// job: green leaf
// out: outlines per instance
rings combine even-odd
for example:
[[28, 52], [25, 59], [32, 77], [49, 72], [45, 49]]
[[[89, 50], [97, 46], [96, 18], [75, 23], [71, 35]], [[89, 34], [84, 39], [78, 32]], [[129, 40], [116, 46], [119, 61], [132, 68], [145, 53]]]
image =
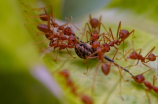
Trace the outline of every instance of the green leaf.
[[[48, 41], [38, 45], [34, 45], [34, 43], [44, 40], [46, 36], [37, 36], [35, 32], [28, 30], [25, 25], [34, 31], [38, 31], [36, 25], [31, 25], [27, 23], [35, 23], [40, 22], [40, 18], [28, 18], [31, 16], [37, 16], [44, 11], [37, 11], [30, 8], [37, 8], [36, 5], [39, 5], [40, 3], [32, 0], [27, 1], [21, 0], [24, 4], [20, 2], [7, 0], [1, 2], [0, 12], [2, 13], [1, 18], [1, 25], [0, 32], [1, 30], [0, 41], [0, 63], [1, 71], [0, 69], [1, 82], [0, 86], [1, 98], [3, 98], [3, 103], [13, 103], [17, 104], [26, 103], [41, 103], [70, 104], [80, 104], [82, 103], [79, 97], [74, 96], [64, 82], [65, 79], [58, 75], [58, 71], [65, 69], [69, 69], [71, 77], [75, 84], [79, 86], [79, 91], [83, 92], [91, 96], [91, 88], [93, 81], [95, 71], [98, 60], [94, 59], [88, 60], [89, 70], [88, 74], [83, 74], [86, 70], [87, 66], [85, 62], [76, 55], [73, 49], [69, 50], [71, 54], [77, 58], [74, 59], [68, 54], [66, 50], [62, 50], [57, 55], [55, 49], [49, 53], [40, 54], [38, 51], [48, 46]], [[102, 14], [102, 21], [107, 29], [111, 27], [113, 31], [113, 34], [116, 34], [119, 21], [123, 22], [122, 23], [122, 29], [126, 29], [130, 31], [135, 30], [134, 37], [134, 49], [142, 48], [142, 55], [145, 56], [152, 48], [158, 44], [157, 31], [157, 27], [158, 27], [156, 19], [148, 18], [147, 20], [146, 18], [142, 19], [145, 10], [140, 11], [136, 14], [123, 9], [120, 11], [110, 4], [109, 8], [100, 12], [92, 17], [98, 17]], [[148, 100], [145, 93], [145, 88], [143, 84], [138, 84], [134, 82], [130, 75], [122, 71], [124, 78], [129, 80], [129, 82], [124, 82], [122, 79], [122, 95], [124, 100], [121, 99], [119, 86], [120, 76], [118, 70], [115, 66], [112, 66], [110, 74], [106, 76], [101, 72], [101, 68], [99, 67], [95, 83], [93, 99], [95, 104], [114, 104], [118, 103], [125, 104], [135, 104], [139, 103], [148, 104]], [[45, 3], [52, 3], [56, 4], [55, 8], [59, 7], [61, 9], [54, 9], [53, 7], [53, 12], [57, 18], [62, 18], [61, 8], [64, 4], [64, 15], [71, 16], [69, 15], [75, 16], [79, 18], [81, 14], [86, 14], [87, 18], [89, 18], [86, 13], [90, 11], [91, 6], [89, 2], [71, 1], [73, 5], [70, 4], [70, 2], [57, 1], [50, 0], [52, 1], [45, 1]], [[51, 73], [54, 80], [54, 77], [60, 86], [56, 88], [62, 88], [62, 99], [60, 99], [54, 94], [52, 94], [50, 89], [45, 82], [47, 82], [46, 77], [50, 78]], [[144, 74], [146, 80], [152, 82], [153, 75], [156, 75], [157, 63], [156, 61], [148, 64], [153, 70], [148, 73]], [[140, 64], [140, 65], [128, 69], [135, 75], [139, 74], [149, 69]], [[40, 67], [39, 69], [44, 65], [48, 68], [48, 72], [45, 77], [42, 77], [43, 74], [38, 74], [38, 71], [34, 71], [36, 66]], [[111, 2], [120, 6], [118, 7], [132, 7], [131, 11], [132, 10], [137, 10], [138, 6], [133, 6], [132, 3], [127, 2], [124, 6], [121, 1], [113, 2], [115, 1]], [[157, 104], [158, 100], [158, 96], [154, 91], [149, 91], [149, 94], [152, 104]], [[132, 34], [125, 42], [125, 49], [126, 51], [132, 48]], [[119, 64], [124, 67], [125, 67], [134, 63], [134, 61], [129, 60], [126, 63], [123, 59], [121, 60], [114, 60]], [[81, 29], [82, 30], [85, 24], [86, 18], [79, 22], [82, 24]], [[98, 5], [104, 6], [106, 1], [104, 3], [94, 5], [94, 8], [98, 8]], [[110, 52], [105, 54], [112, 58], [114, 53]], [[152, 52], [158, 56], [158, 49], [157, 48]], [[122, 52], [122, 44], [118, 47], [120, 52]], [[54, 60], [58, 55], [58, 60], [54, 62]], [[145, 8], [145, 2], [141, 5]], [[158, 81], [155, 82], [156, 86], [158, 86]], [[69, 10], [74, 6], [76, 7], [72, 10]], [[122, 55], [117, 55], [118, 58], [123, 56]], [[157, 7], [156, 2], [154, 7], [152, 8]], [[5, 101], [6, 98], [11, 100]], [[81, 36], [79, 33], [78, 35], [80, 38]], [[112, 48], [113, 52], [116, 50]], [[87, 9], [84, 8], [88, 5]], [[101, 31], [104, 32], [103, 28]], [[40, 4], [44, 5], [46, 5], [42, 3]], [[35, 75], [39, 75], [38, 77]]]

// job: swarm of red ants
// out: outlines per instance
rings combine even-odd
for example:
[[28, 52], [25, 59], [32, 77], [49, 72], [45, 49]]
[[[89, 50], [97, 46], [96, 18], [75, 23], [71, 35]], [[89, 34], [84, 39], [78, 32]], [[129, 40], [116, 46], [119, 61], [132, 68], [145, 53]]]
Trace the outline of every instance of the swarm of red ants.
[[[77, 55], [85, 61], [87, 65], [87, 71], [83, 74], [87, 74], [88, 70], [88, 65], [87, 60], [90, 59], [94, 59], [94, 58], [98, 59], [98, 63], [96, 68], [96, 73], [97, 71], [99, 66], [102, 66], [101, 67], [103, 74], [107, 76], [109, 74], [111, 65], [113, 65], [117, 67], [122, 78], [123, 78], [121, 71], [123, 70], [128, 73], [130, 74], [134, 81], [140, 84], [144, 84], [146, 88], [145, 91], [148, 98], [150, 104], [150, 98], [148, 95], [148, 91], [154, 90], [153, 91], [158, 94], [158, 87], [155, 86], [155, 80], [157, 79], [155, 75], [153, 77], [153, 84], [147, 81], [145, 81], [145, 77], [142, 75], [150, 71], [151, 69], [146, 63], [150, 62], [151, 61], [155, 61], [157, 56], [152, 53], [155, 48], [154, 46], [147, 54], [144, 58], [141, 54], [141, 49], [136, 50], [133, 48], [129, 50], [125, 53], [123, 47], [123, 57], [119, 59], [125, 58], [123, 59], [125, 60], [130, 59], [134, 60], [138, 60], [136, 64], [132, 66], [138, 65], [138, 62], [141, 61], [141, 63], [149, 69], [146, 71], [137, 75], [134, 75], [126, 69], [117, 64], [114, 60], [117, 55], [118, 51], [119, 51], [117, 46], [121, 45], [122, 43], [124, 47], [124, 42], [132, 33], [134, 36], [134, 30], [133, 30], [129, 32], [129, 31], [125, 29], [121, 29], [121, 22], [120, 20], [119, 24], [116, 37], [115, 39], [111, 27], [107, 30], [105, 26], [102, 24], [101, 19], [101, 15], [99, 19], [93, 18], [89, 14], [89, 22], [86, 23], [82, 33], [81, 34], [81, 38], [78, 38], [72, 28], [73, 25], [77, 30], [81, 31], [72, 23], [72, 16], [71, 18], [71, 22], [68, 18], [64, 18], [71, 23], [70, 24], [66, 23], [62, 25], [58, 25], [52, 12], [52, 6], [47, 6], [48, 7], [38, 8], [33, 10], [44, 10], [44, 13], [39, 15], [40, 16], [30, 16], [30, 18], [39, 18], [44, 22], [46, 23], [42, 24], [38, 24], [37, 27], [39, 31], [41, 31], [49, 42], [49, 46], [41, 50], [41, 51], [45, 51], [49, 48], [57, 49], [57, 53], [61, 50], [66, 49], [68, 53], [69, 54], [74, 58], [76, 58], [71, 55], [68, 49], [74, 49]], [[84, 104], [93, 104], [93, 99], [89, 96], [85, 94], [82, 92], [78, 92], [74, 82], [72, 80], [69, 73], [68, 69], [60, 71], [59, 70], [59, 75], [61, 75], [66, 80], [67, 86], [71, 91], [73, 95], [79, 97]], [[116, 51], [112, 59], [105, 55], [105, 53], [109, 52], [112, 46], [113, 47], [117, 50]], [[92, 92], [93, 92], [96, 75], [95, 72], [92, 86]], [[46, 10], [49, 7], [51, 8], [51, 14], [48, 14]], [[100, 27], [104, 28], [105, 32], [104, 33], [100, 33]], [[82, 40], [85, 35], [87, 41], [83, 42]], [[128, 54], [130, 53], [130, 55], [126, 58], [127, 54]], [[57, 61], [57, 58], [53, 61]], [[133, 51], [132, 53], [129, 52]]]

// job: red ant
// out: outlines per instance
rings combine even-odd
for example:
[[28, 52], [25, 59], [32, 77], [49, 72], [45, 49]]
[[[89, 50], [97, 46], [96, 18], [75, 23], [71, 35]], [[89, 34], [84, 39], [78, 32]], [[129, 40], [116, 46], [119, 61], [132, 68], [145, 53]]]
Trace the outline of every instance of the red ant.
[[[100, 16], [99, 20], [95, 18], [93, 18], [92, 19], [91, 14], [89, 14], [89, 19], [90, 19], [89, 23], [86, 23], [85, 26], [85, 30], [87, 25], [89, 30], [92, 34], [96, 29], [97, 28], [99, 29], [96, 31], [100, 32], [100, 28], [101, 20], [102, 16]], [[90, 22], [90, 26], [89, 24]], [[91, 25], [91, 29], [90, 27]]]
[[145, 91], [149, 101], [150, 104], [151, 102], [150, 101], [150, 97], [148, 95], [147, 91], [148, 91], [152, 90], [158, 94], [158, 87], [155, 86], [155, 80], [157, 79], [155, 75], [153, 77], [153, 86], [150, 82], [146, 81], [145, 82], [145, 77], [141, 74], [131, 77], [133, 78], [135, 82], [140, 83], [138, 84], [144, 83], [144, 85], [148, 88], [146, 89], [145, 90]]
[[70, 89], [72, 93], [76, 96], [78, 96], [77, 89], [77, 88], [74, 83], [70, 77], [70, 74], [68, 70], [66, 69], [64, 70], [59, 72], [59, 74], [65, 78], [66, 79], [66, 83], [67, 85]]
[[[135, 49], [130, 49], [123, 57], [124, 57], [132, 50], [134, 51], [126, 58], [134, 59], [132, 60], [138, 60], [136, 64], [135, 65], [127, 66], [128, 67], [134, 66], [138, 65], [139, 61], [140, 60], [142, 64], [149, 68], [150, 69], [142, 73], [143, 74], [151, 70], [151, 68], [147, 65], [144, 63], [148, 63], [150, 61], [155, 61], [156, 59], [156, 57], [158, 57], [158, 56], [155, 56], [152, 52], [153, 52], [156, 47], [153, 47], [146, 55], [144, 58], [141, 54], [142, 49], [134, 50]], [[139, 51], [139, 53], [135, 52], [138, 51]], [[148, 59], [148, 61], [145, 60]]]
[[[123, 56], [124, 54], [124, 42], [127, 37], [130, 36], [131, 33], [133, 33], [135, 32], [134, 31], [133, 29], [130, 33], [126, 30], [124, 29], [121, 30], [121, 22], [120, 20], [118, 28], [117, 33], [116, 39], [115, 40], [111, 29], [112, 28], [109, 28], [109, 32], [112, 38], [112, 40], [109, 38], [105, 36], [104, 36], [109, 42], [109, 44], [108, 44], [110, 47], [114, 47], [116, 50], [116, 52], [113, 58], [114, 59], [118, 51], [118, 48], [114, 45], [118, 45], [117, 46], [121, 44], [122, 41], [123, 43]], [[134, 36], [134, 34], [133, 34], [133, 38]]]
[[88, 96], [84, 94], [85, 95], [81, 95], [80, 97], [83, 103], [86, 104], [93, 104], [93, 100]]
[[[99, 39], [98, 37], [99, 37], [100, 30], [101, 24], [106, 32], [107, 32], [106, 28], [105, 27], [101, 22], [101, 20], [102, 16], [100, 16], [99, 20], [95, 18], [92, 18], [90, 13], [89, 18], [90, 19], [89, 23], [86, 23], [85, 26], [84, 31], [85, 31], [87, 26], [88, 26], [88, 28], [90, 32], [87, 32], [92, 36], [90, 37], [94, 37], [94, 39], [96, 39], [91, 41], [95, 41]], [[81, 38], [81, 41], [83, 37], [85, 33], [86, 32], [84, 32]], [[87, 42], [88, 40], [88, 36], [86, 31]], [[90, 29], [90, 27], [91, 27], [91, 28]]]
[[[54, 49], [58, 47], [59, 47], [57, 51], [57, 55], [58, 53], [59, 51], [66, 48], [67, 52], [74, 58], [76, 57], [73, 57], [70, 53], [67, 48], [74, 48], [77, 43], [78, 45], [78, 41], [75, 36], [72, 35], [67, 38], [69, 39], [65, 39], [69, 41], [68, 42], [67, 44], [63, 43], [63, 39], [60, 40], [59, 37], [55, 40], [51, 40], [49, 46], [50, 47], [45, 47], [47, 48], [40, 50], [43, 51], [49, 48], [54, 47]], [[54, 61], [58, 60], [57, 59], [57, 56], [56, 54], [56, 59]], [[61, 44], [60, 42], [61, 40]]]
[[66, 69], [61, 71], [58, 73], [66, 79], [66, 80], [67, 85], [70, 89], [71, 90], [73, 95], [80, 97], [81, 101], [85, 104], [93, 104], [93, 100], [88, 96], [84, 94], [80, 93], [77, 92], [77, 88], [74, 83], [70, 77], [70, 74], [68, 70]]

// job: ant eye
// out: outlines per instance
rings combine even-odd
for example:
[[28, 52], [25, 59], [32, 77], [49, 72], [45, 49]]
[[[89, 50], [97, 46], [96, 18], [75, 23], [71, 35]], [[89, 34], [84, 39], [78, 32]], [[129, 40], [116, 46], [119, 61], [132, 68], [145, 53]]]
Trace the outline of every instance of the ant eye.
[[64, 33], [65, 35], [67, 34], [65, 33]]
[[92, 37], [92, 34], [91, 35]]
[[99, 40], [99, 37], [98, 38]]
[[75, 39], [71, 40], [74, 41], [74, 40]]

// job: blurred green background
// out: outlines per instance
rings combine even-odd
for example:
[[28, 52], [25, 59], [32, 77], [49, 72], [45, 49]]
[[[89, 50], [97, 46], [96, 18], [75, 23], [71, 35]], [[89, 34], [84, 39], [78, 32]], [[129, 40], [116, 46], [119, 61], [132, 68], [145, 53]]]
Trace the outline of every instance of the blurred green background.
[[[111, 27], [114, 32], [112, 33], [116, 34], [119, 21], [122, 21], [122, 29], [124, 28], [130, 31], [134, 29], [135, 31], [134, 45], [136, 49], [141, 48], [143, 49], [142, 54], [145, 55], [153, 46], [158, 46], [158, 2], [155, 0], [145, 0], [143, 1], [133, 0], [64, 0], [0, 0], [0, 14], [1, 12], [0, 21], [0, 103], [3, 104], [82, 104], [79, 98], [73, 96], [60, 78], [56, 73], [60, 70], [66, 68], [70, 70], [72, 79], [80, 86], [80, 90], [82, 90], [90, 87], [92, 83], [94, 71], [97, 64], [97, 60], [89, 60], [89, 72], [86, 76], [82, 73], [86, 71], [86, 64], [79, 58], [75, 55], [74, 50], [70, 50], [72, 54], [78, 58], [72, 59], [65, 50], [59, 53], [58, 61], [54, 62], [56, 52], [54, 51], [49, 53], [41, 54], [39, 51], [47, 46], [48, 42], [36, 45], [33, 44], [46, 38], [43, 36], [39, 37], [32, 31], [28, 30], [25, 26], [26, 25], [35, 31], [38, 31], [35, 25], [28, 24], [25, 22], [34, 23], [40, 22], [39, 18], [28, 18], [29, 15], [36, 16], [43, 11], [34, 11], [30, 8], [35, 8], [44, 7], [48, 5], [52, 5], [54, 14], [57, 20], [64, 22], [65, 17], [73, 16], [74, 23], [81, 31], [84, 27], [85, 23], [89, 21], [89, 14], [96, 18], [102, 17], [102, 22], [107, 28]], [[104, 76], [100, 70], [99, 70], [96, 81], [95, 90], [93, 98], [95, 104], [148, 104], [148, 100], [144, 91], [145, 87], [143, 85], [137, 84], [130, 78], [130, 76], [123, 72], [125, 78], [131, 80], [128, 82], [122, 82], [122, 94], [125, 100], [122, 100], [120, 96], [119, 83], [120, 77], [116, 68], [112, 68], [111, 72], [108, 76]], [[152, 82], [153, 75], [156, 75], [157, 61], [148, 64], [153, 70], [146, 74], [145, 73], [146, 80]], [[129, 70], [136, 75], [148, 69], [140, 64], [141, 67], [133, 67]], [[157, 104], [158, 100], [158, 95], [151, 91], [149, 93], [152, 104]], [[132, 48], [131, 43], [131, 36], [125, 43], [126, 50]], [[123, 62], [125, 60], [117, 61], [120, 65], [125, 66], [129, 65], [129, 63], [134, 61]], [[153, 53], [158, 54], [158, 48], [156, 47]], [[90, 96], [90, 89], [84, 92]], [[76, 32], [79, 37], [82, 36], [77, 32]], [[158, 86], [158, 81], [156, 81], [156, 85]], [[30, 14], [25, 13], [26, 10]], [[121, 45], [118, 49], [122, 49]], [[47, 10], [50, 14], [50, 9]]]

